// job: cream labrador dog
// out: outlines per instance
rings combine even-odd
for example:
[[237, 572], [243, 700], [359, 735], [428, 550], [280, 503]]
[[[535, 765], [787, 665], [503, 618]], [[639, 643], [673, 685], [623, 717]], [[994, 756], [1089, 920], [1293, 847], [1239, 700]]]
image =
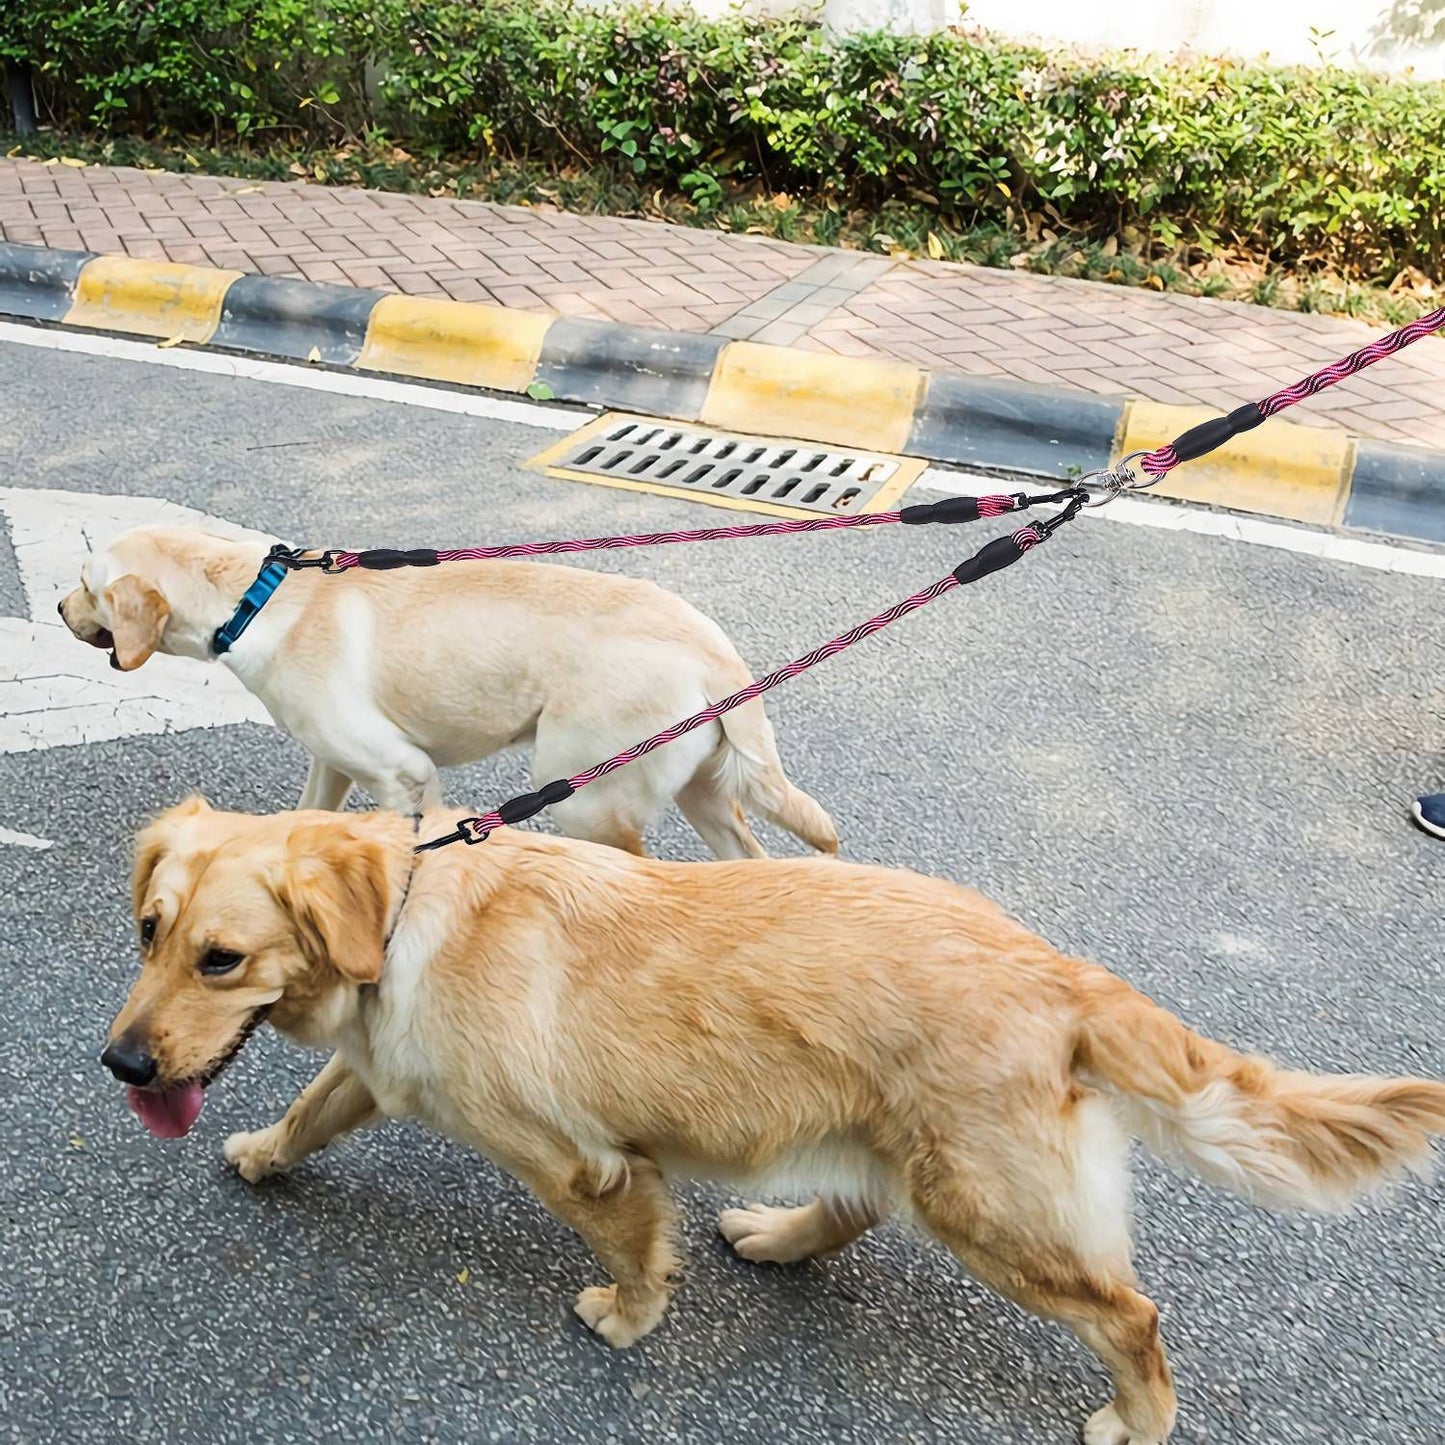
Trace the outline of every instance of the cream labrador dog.
[[[510, 745], [531, 743], [538, 781], [570, 775], [749, 684], [753, 678], [720, 627], [681, 599], [649, 582], [566, 567], [518, 562], [474, 562], [441, 568], [289, 574], [223, 658], [281, 727], [313, 755], [300, 807], [340, 809], [355, 781], [387, 809], [410, 813], [442, 802], [437, 767], [476, 761]], [[596, 783], [551, 811], [563, 833], [640, 852], [642, 831], [673, 801], [716, 855], [733, 859], [764, 855], [741, 810], [747, 807], [824, 852], [836, 852], [838, 836], [825, 810], [786, 778], [763, 704], [755, 700]], [[85, 561], [80, 586], [60, 602], [60, 615], [77, 638], [112, 651], [112, 665], [128, 672], [157, 652], [214, 662], [216, 630], [229, 621], [266, 560], [267, 544], [179, 526], [134, 528]]]
[[[666, 864], [579, 842], [503, 828], [485, 844], [415, 855], [413, 826], [395, 814], [229, 816], [192, 799], [141, 833], [132, 885], [143, 967], [102, 1055], [151, 1132], [174, 1139], [193, 1127], [209, 1084], [262, 1021], [334, 1056], [275, 1126], [229, 1137], [224, 1154], [250, 1182], [295, 1164], [344, 1132], [389, 1116], [413, 1116], [506, 1167], [588, 1242], [614, 1282], [581, 1291], [576, 1313], [611, 1346], [628, 1346], [660, 1323], [675, 1267], [668, 1179], [691, 1176], [765, 1189], [823, 1188], [803, 1207], [725, 1210], [719, 1227], [744, 1258], [787, 1263], [843, 1247], [896, 1207], [926, 1227], [974, 1274], [1027, 1309], [1071, 1327], [1110, 1370], [1117, 1395], [1088, 1421], [1088, 1445], [1160, 1445], [1174, 1426], [1175, 1395], [1153, 1305], [1130, 1265], [1128, 1133], [1227, 1189], [1270, 1206], [1331, 1209], [1429, 1153], [1429, 1138], [1445, 1130], [1445, 1085], [1433, 1081], [1288, 1072], [1202, 1037], [1102, 968], [1062, 955], [974, 892], [908, 873], [811, 859], [750, 863]], [[433, 814], [422, 835], [441, 834], [451, 820]]]

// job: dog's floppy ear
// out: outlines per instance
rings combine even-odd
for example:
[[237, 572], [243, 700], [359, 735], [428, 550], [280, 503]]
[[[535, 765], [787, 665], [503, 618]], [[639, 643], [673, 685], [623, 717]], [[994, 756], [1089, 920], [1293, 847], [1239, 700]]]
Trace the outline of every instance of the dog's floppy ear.
[[132, 894], [133, 912], [139, 917], [152, 876], [160, 862], [176, 843], [178, 830], [176, 825], [212, 811], [207, 801], [199, 795], [193, 795], [160, 815], [137, 835], [132, 878]]
[[384, 938], [389, 898], [384, 851], [375, 844], [325, 824], [299, 828], [291, 835], [284, 872], [276, 891], [280, 902], [294, 920], [306, 956], [315, 964], [330, 966], [355, 983], [376, 983], [381, 977], [384, 958]]
[[133, 575], [123, 575], [106, 587], [102, 595], [108, 611], [116, 665], [120, 670], [129, 671], [141, 666], [158, 647], [171, 610], [164, 596], [152, 585]]

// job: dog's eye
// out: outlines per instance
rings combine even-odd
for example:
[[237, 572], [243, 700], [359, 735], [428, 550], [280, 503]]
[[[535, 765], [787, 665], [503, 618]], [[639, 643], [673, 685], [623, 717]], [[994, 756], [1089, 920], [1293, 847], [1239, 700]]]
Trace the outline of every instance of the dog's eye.
[[141, 920], [139, 931], [141, 946], [148, 948], [154, 940], [157, 928], [157, 919], [153, 916], [147, 916]]
[[217, 948], [210, 948], [201, 958], [198, 966], [201, 973], [207, 975], [220, 975], [233, 971], [243, 961], [244, 955], [233, 951]]

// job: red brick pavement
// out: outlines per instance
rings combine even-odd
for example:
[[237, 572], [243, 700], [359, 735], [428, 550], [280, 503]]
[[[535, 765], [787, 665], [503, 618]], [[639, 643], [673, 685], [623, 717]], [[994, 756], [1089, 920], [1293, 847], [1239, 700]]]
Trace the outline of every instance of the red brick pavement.
[[78, 168], [14, 160], [0, 163], [0, 235], [12, 241], [209, 265], [260, 273], [502, 305], [688, 331], [706, 331], [799, 273], [817, 258], [810, 250], [753, 238], [725, 238], [697, 230], [515, 207], [295, 183], [249, 183], [234, 179], [95, 167]]
[[[941, 369], [1226, 409], [1271, 391], [1377, 335], [1377, 328], [1344, 320], [947, 263], [903, 262], [663, 224], [296, 183], [265, 183], [12, 159], [0, 161], [0, 236], [11, 241], [231, 267], [247, 271], [557, 312], [690, 332], [711, 331], [844, 354], [896, 356]], [[1295, 410], [1291, 418], [1378, 439], [1445, 448], [1445, 342], [1431, 340]]]

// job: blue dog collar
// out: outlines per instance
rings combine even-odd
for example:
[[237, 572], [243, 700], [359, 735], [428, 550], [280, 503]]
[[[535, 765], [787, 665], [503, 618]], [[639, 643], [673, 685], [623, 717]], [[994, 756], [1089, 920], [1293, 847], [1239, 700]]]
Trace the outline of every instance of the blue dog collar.
[[292, 550], [278, 545], [269, 553], [256, 578], [240, 600], [231, 618], [214, 632], [211, 649], [218, 656], [230, 650], [275, 592], [287, 575]]

